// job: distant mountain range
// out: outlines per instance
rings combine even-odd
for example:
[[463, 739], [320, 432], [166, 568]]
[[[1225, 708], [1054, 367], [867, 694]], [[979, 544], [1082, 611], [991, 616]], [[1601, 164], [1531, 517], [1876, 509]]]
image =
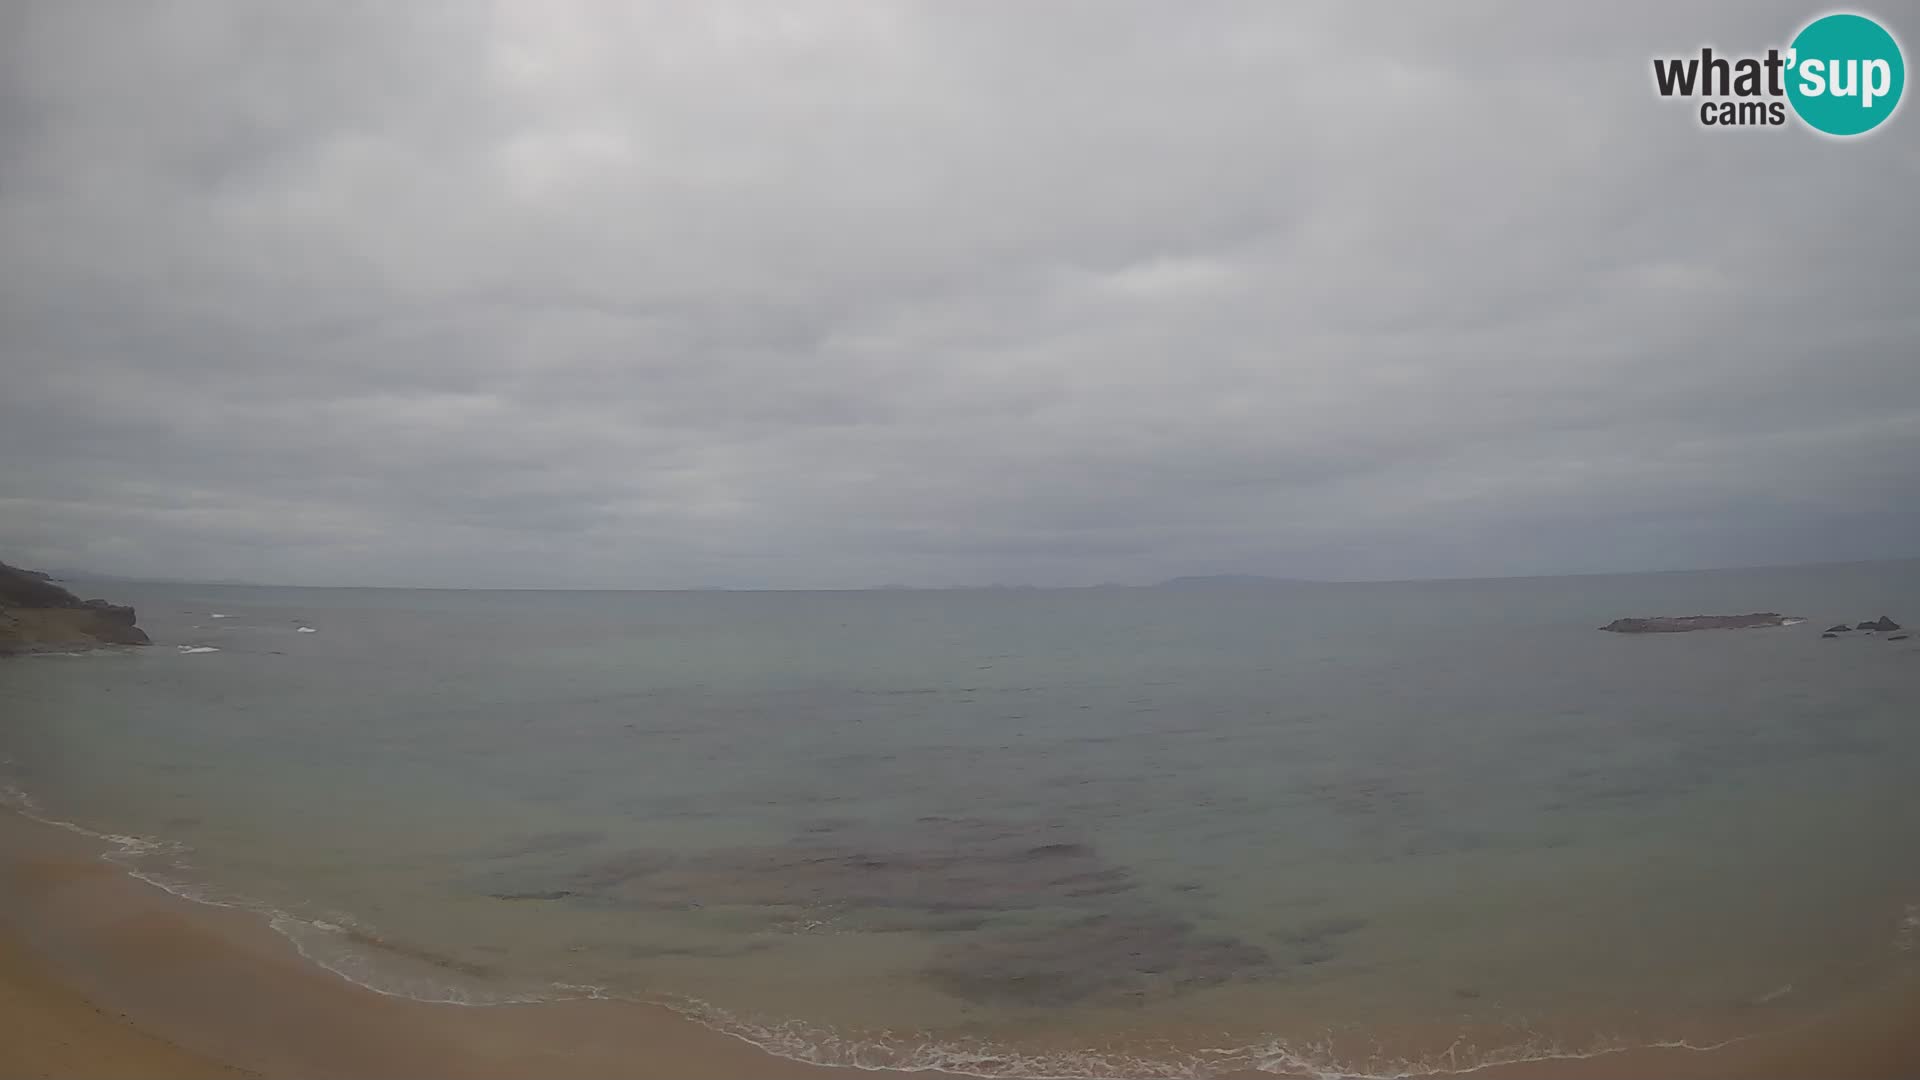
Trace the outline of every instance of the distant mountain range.
[[[1112, 589], [1145, 588], [1192, 590], [1269, 588], [1318, 584], [1311, 579], [1287, 578], [1262, 575], [1229, 573], [1225, 574], [1180, 576], [1145, 586], [1108, 582], [1079, 588]], [[230, 579], [213, 581], [187, 578], [161, 577], [135, 577], [83, 569], [57, 568], [46, 573], [51, 580], [70, 582], [163, 584], [168, 585], [221, 585], [263, 587], [260, 583]], [[1028, 591], [1050, 587], [1027, 584], [998, 583], [982, 586], [922, 586], [888, 582], [859, 591]], [[743, 590], [728, 586], [705, 586], [673, 591], [761, 591], [750, 587]]]
[[1185, 576], [1173, 578], [1159, 583], [1152, 587], [1187, 589], [1226, 588], [1251, 588], [1301, 585], [1315, 583], [1307, 579], [1285, 578], [1246, 574], [1219, 574], [1215, 575]]
[[138, 577], [75, 569], [54, 569], [44, 572], [50, 580], [65, 582], [157, 584], [174, 585], [226, 585], [256, 587], [266, 587], [254, 582], [230, 579], [209, 580], [194, 578], [160, 577]]
[[1317, 583], [1307, 579], [1298, 579], [1246, 574], [1219, 574], [1182, 576], [1143, 586], [1110, 582], [1089, 586], [1039, 586], [1028, 584], [994, 584], [982, 586], [917, 586], [898, 584], [881, 585], [865, 591], [1029, 591], [1051, 588], [1127, 589], [1132, 588], [1177, 589], [1238, 589], [1292, 586]]

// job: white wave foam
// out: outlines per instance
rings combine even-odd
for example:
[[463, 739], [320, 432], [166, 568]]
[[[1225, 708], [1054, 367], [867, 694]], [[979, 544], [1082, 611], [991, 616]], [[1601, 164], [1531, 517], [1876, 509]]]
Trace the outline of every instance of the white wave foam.
[[219, 648], [210, 646], [200, 646], [180, 645], [176, 647], [181, 655], [190, 655], [212, 653], [221, 651]]
[[295, 631], [299, 633], [317, 633], [318, 631], [312, 627], [300, 626]]
[[47, 816], [40, 804], [29, 794], [11, 783], [0, 783], [0, 806], [8, 807], [30, 820], [112, 844], [115, 850], [102, 853], [102, 858], [118, 863], [121, 858], [139, 857], [158, 853], [171, 854], [187, 851], [184, 846], [141, 836], [96, 831], [72, 822]]
[[946, 1040], [922, 1036], [849, 1039], [836, 1032], [797, 1021], [763, 1024], [743, 1019], [701, 1000], [664, 1001], [692, 1020], [779, 1057], [818, 1065], [867, 1071], [940, 1072], [997, 1080], [1196, 1080], [1247, 1072], [1313, 1077], [1317, 1080], [1417, 1080], [1469, 1074], [1493, 1067], [1557, 1060], [1583, 1060], [1637, 1049], [1712, 1051], [1743, 1040], [1745, 1036], [1702, 1045], [1683, 1040], [1644, 1042], [1598, 1037], [1587, 1047], [1569, 1049], [1540, 1037], [1483, 1051], [1461, 1040], [1430, 1060], [1409, 1060], [1380, 1057], [1363, 1061], [1343, 1059], [1331, 1050], [1331, 1041], [1300, 1043], [1278, 1039], [1237, 1047], [1214, 1047], [1162, 1058], [1139, 1057], [1091, 1049], [1030, 1053], [987, 1042]]
[[331, 920], [307, 919], [274, 909], [268, 916], [269, 926], [288, 940], [304, 959], [352, 984], [384, 996], [427, 1003], [471, 1007], [541, 1003], [590, 996], [560, 989], [558, 984], [510, 989], [457, 984], [449, 979], [427, 975], [409, 975], [398, 972], [390, 962], [382, 963], [368, 947], [356, 945], [351, 936], [356, 933], [371, 935], [348, 916], [336, 915]]
[[229, 615], [217, 613], [210, 613], [210, 617], [214, 619], [222, 619], [229, 618]]

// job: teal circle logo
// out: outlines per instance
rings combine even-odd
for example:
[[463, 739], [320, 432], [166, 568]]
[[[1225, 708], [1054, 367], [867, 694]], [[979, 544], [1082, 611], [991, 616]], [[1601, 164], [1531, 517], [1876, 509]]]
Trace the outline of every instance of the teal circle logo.
[[1866, 133], [1884, 122], [1897, 108], [1904, 86], [1904, 60], [1894, 36], [1873, 20], [1857, 14], [1841, 13], [1822, 17], [1804, 27], [1791, 43], [1787, 95], [1797, 115], [1811, 127], [1828, 135], [1849, 136]]

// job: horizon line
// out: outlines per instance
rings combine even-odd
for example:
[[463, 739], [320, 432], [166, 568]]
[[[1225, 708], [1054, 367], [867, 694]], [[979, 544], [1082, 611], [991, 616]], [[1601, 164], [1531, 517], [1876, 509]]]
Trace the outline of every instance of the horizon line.
[[1402, 578], [1310, 578], [1237, 572], [1181, 575], [1146, 583], [1107, 582], [1085, 585], [1005, 583], [974, 585], [920, 585], [900, 584], [794, 587], [762, 586], [689, 586], [667, 587], [608, 586], [491, 586], [308, 584], [139, 576], [93, 571], [62, 570], [53, 575], [57, 581], [249, 588], [478, 592], [790, 593], [1037, 591], [1070, 591], [1167, 588], [1186, 582], [1198, 584], [1237, 579], [1252, 587], [1369, 585], [1540, 580], [1808, 569], [1920, 561], [1920, 555], [1881, 559], [1828, 560], [1809, 562], [1535, 574], [1462, 575]]

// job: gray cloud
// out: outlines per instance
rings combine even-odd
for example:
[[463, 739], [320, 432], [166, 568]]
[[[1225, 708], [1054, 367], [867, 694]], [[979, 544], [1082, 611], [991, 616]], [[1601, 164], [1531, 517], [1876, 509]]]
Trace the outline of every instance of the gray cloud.
[[1910, 105], [1881, 133], [1844, 143], [1797, 130], [1711, 131], [1651, 90], [1651, 56], [1778, 45], [1812, 12], [1789, 5], [1486, 5], [1472, 18], [1426, 5], [861, 4], [11, 4], [0, 22], [0, 549], [16, 560], [132, 573], [317, 583], [631, 586], [1134, 581], [1217, 570], [1342, 577], [1568, 572], [1920, 555], [1920, 145]]

